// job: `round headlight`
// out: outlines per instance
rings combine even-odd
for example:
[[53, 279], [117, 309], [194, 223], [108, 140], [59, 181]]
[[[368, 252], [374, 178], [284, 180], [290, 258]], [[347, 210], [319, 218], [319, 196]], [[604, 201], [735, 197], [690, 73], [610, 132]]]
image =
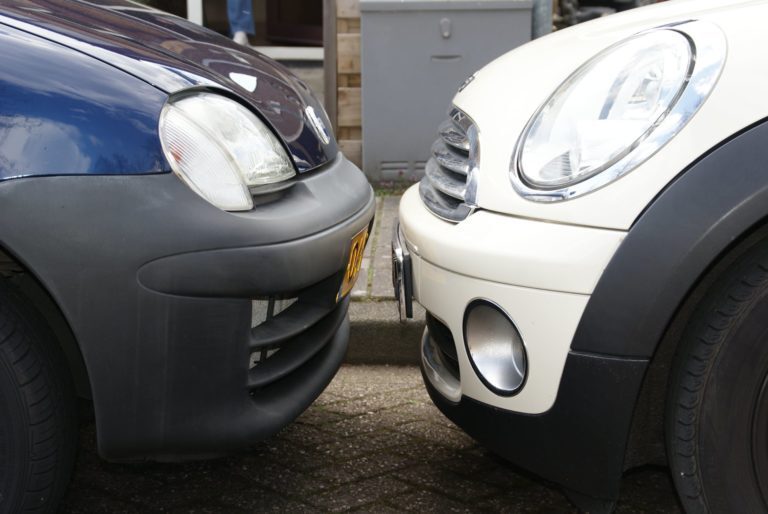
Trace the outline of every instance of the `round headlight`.
[[639, 34], [610, 47], [583, 65], [560, 86], [537, 112], [528, 124], [518, 144], [510, 169], [512, 181], [518, 192], [531, 199], [548, 201], [568, 199], [601, 187], [635, 168], [670, 140], [685, 124], [709, 95], [721, 70], [725, 54], [725, 42], [722, 33], [715, 26], [702, 22], [692, 22], [672, 27], [664, 27]]
[[464, 324], [464, 332], [466, 347], [472, 367], [487, 387], [498, 394], [508, 396], [518, 391], [524, 383], [527, 373], [527, 356], [521, 335], [508, 315], [499, 307], [493, 303], [485, 300], [475, 300], [467, 307]]
[[295, 175], [295, 170], [287, 154], [274, 134], [255, 114], [234, 100], [212, 93], [198, 93], [173, 99], [166, 104], [160, 118], [159, 133], [164, 152], [174, 172], [197, 193], [214, 205], [224, 210], [236, 211], [249, 210], [254, 206], [250, 189], [286, 180]]

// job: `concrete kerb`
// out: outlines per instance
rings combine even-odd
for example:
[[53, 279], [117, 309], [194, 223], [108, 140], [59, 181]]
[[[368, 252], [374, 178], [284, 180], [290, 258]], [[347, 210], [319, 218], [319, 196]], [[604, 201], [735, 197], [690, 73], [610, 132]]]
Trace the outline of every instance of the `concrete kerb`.
[[397, 312], [397, 304], [393, 300], [385, 301], [374, 301], [353, 301], [350, 305], [350, 341], [346, 359], [347, 363], [362, 364], [416, 365], [420, 359], [419, 346], [425, 323], [425, 310], [418, 305], [414, 305], [414, 319], [400, 324]]
[[376, 217], [373, 230], [367, 246], [360, 275], [352, 294], [352, 301], [350, 305], [350, 341], [346, 362], [357, 364], [379, 364], [408, 365], [419, 364], [419, 345], [424, 328], [425, 312], [418, 304], [414, 304], [414, 319], [401, 323], [398, 315], [397, 304], [394, 298], [391, 274], [391, 262], [390, 239], [396, 222], [400, 195], [382, 191], [377, 191]]

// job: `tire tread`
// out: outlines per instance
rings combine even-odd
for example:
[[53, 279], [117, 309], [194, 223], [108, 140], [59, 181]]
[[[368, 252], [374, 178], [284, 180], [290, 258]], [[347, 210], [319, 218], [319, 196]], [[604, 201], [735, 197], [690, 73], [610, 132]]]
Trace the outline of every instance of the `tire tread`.
[[20, 500], [10, 507], [12, 511], [27, 512], [55, 512], [68, 482], [74, 462], [76, 447], [76, 417], [73, 387], [61, 351], [41, 316], [4, 280], [0, 278], [0, 360], [5, 362], [18, 388], [19, 396], [24, 406], [29, 433], [28, 464]]
[[667, 449], [674, 482], [687, 512], [709, 512], [710, 508], [704, 491], [697, 448], [699, 433], [700, 409], [706, 387], [719, 353], [723, 348], [732, 330], [749, 311], [751, 306], [768, 290], [768, 246], [763, 245], [759, 250], [727, 272], [705, 298], [691, 319], [678, 351], [672, 372], [667, 407]]

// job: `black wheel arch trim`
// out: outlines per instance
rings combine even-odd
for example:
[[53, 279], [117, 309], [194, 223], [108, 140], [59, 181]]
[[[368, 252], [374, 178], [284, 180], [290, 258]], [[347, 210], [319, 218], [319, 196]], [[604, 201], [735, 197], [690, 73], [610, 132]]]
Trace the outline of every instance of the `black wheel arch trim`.
[[585, 309], [571, 345], [573, 351], [639, 358], [651, 357], [678, 309], [703, 275], [745, 235], [761, 225], [768, 215], [768, 121], [761, 120], [712, 149], [684, 171], [654, 199], [635, 222], [602, 275]]

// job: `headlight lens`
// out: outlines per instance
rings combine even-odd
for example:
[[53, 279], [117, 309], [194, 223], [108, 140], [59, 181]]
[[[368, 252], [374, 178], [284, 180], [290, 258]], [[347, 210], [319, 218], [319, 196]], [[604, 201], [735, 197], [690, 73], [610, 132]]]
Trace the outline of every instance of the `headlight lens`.
[[546, 201], [568, 199], [600, 187], [633, 169], [654, 153], [678, 132], [708, 96], [721, 69], [725, 51], [724, 39], [718, 28], [701, 22], [690, 22], [687, 27], [695, 35], [712, 34], [713, 39], [700, 46], [699, 39], [674, 28], [660, 28], [634, 36], [607, 49], [585, 64], [563, 83], [539, 110], [529, 123], [518, 145], [511, 167], [513, 183], [519, 191], [530, 199]]
[[238, 103], [225, 97], [210, 92], [180, 97], [167, 103], [161, 115], [159, 130], [163, 150], [174, 172], [196, 192], [214, 205], [224, 210], [235, 211], [250, 210], [253, 206], [252, 198], [249, 187], [261, 186], [285, 180], [295, 175], [295, 170], [287, 154], [271, 130], [253, 113]]

